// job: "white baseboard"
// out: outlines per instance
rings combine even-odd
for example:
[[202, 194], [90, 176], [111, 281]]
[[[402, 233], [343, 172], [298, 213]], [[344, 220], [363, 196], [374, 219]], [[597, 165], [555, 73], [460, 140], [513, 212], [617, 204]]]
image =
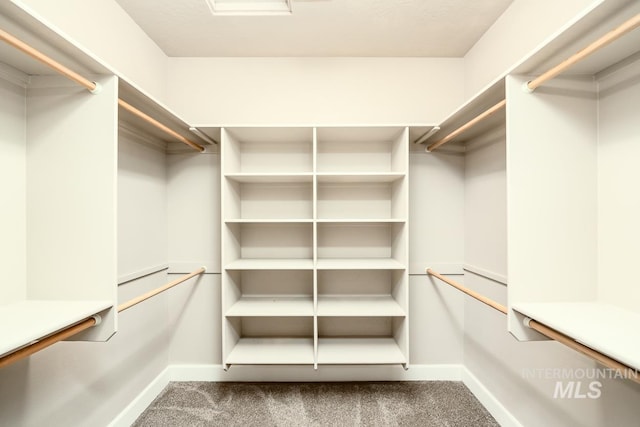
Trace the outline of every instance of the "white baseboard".
[[107, 426], [110, 427], [130, 427], [136, 420], [153, 401], [166, 387], [170, 381], [170, 367], [163, 370], [125, 409]]
[[462, 370], [462, 381], [466, 386], [502, 427], [522, 427], [522, 425], [497, 399], [469, 370], [463, 367]]
[[170, 373], [170, 381], [203, 381], [226, 382], [332, 382], [355, 381], [461, 381], [462, 365], [411, 365], [409, 369], [405, 371], [401, 366], [394, 365], [386, 366], [367, 366], [357, 365], [349, 366], [341, 365], [321, 366], [316, 370], [309, 366], [232, 366], [228, 371], [224, 371], [222, 365], [171, 365], [168, 369]]

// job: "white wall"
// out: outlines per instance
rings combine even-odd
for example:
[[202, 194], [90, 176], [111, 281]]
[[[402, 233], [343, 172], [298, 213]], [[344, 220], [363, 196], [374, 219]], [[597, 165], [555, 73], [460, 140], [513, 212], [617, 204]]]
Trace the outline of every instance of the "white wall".
[[467, 53], [464, 58], [464, 75], [465, 98], [470, 98], [495, 79], [505, 73], [539, 47], [544, 42], [577, 15], [599, 3], [604, 0], [515, 0], [512, 4]]
[[114, 0], [61, 0], [57, 1], [41, 0], [13, 0], [17, 4], [36, 16], [43, 22], [54, 27], [59, 32], [98, 58], [112, 70], [129, 81], [133, 82], [143, 90], [163, 102], [165, 98], [166, 83], [166, 56], [148, 36], [133, 21]]
[[254, 125], [299, 124], [388, 124], [437, 123], [462, 101], [463, 60], [459, 59], [407, 58], [170, 58], [168, 64], [168, 102], [177, 113], [187, 118], [194, 124]]

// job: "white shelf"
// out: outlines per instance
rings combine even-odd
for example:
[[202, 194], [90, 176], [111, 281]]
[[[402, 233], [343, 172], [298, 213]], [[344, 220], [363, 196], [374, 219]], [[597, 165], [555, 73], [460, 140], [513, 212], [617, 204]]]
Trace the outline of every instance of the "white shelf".
[[406, 358], [396, 342], [393, 338], [320, 338], [318, 344], [318, 364], [401, 364], [406, 363]]
[[389, 223], [405, 223], [408, 221], [403, 218], [339, 218], [320, 218], [315, 221], [319, 223], [340, 224], [359, 224], [357, 223], [364, 224]]
[[313, 261], [310, 259], [241, 259], [231, 262], [225, 266], [225, 270], [313, 270]]
[[107, 301], [55, 301], [31, 300], [0, 306], [0, 355], [13, 351], [85, 319], [113, 306], [113, 302]]
[[271, 223], [280, 224], [284, 224], [291, 223], [289, 224], [308, 223], [312, 223], [314, 219], [281, 219], [259, 218], [253, 219], [229, 219], [225, 220], [225, 223], [242, 224], [267, 224]]
[[511, 308], [566, 335], [585, 345], [625, 364], [636, 369], [640, 369], [640, 313], [630, 311], [608, 304], [584, 302], [566, 302], [562, 303], [528, 303], [516, 304]]
[[314, 364], [314, 340], [311, 338], [241, 338], [231, 351], [224, 363], [229, 364]]
[[313, 296], [306, 297], [268, 296], [242, 296], [226, 313], [227, 317], [287, 317], [314, 316]]
[[223, 318], [222, 351], [225, 364], [289, 364], [317, 362], [315, 350], [319, 335], [328, 337], [329, 363], [407, 363], [408, 357], [408, 152], [408, 129], [404, 127], [368, 127], [308, 128], [226, 128], [221, 131], [222, 197], [222, 314]]
[[280, 174], [274, 173], [270, 174], [264, 173], [232, 173], [230, 174], [225, 174], [225, 177], [230, 180], [241, 183], [305, 183], [312, 182], [313, 178], [313, 173], [300, 173]]
[[336, 173], [332, 172], [330, 173], [317, 173], [317, 179], [319, 183], [390, 183], [404, 178], [407, 174], [390, 172], [386, 173], [351, 173], [347, 172], [341, 173]]
[[366, 295], [330, 296], [318, 296], [318, 303], [317, 316], [324, 316], [355, 317], [404, 317], [406, 313], [394, 298], [389, 295]]
[[406, 266], [395, 259], [385, 258], [353, 258], [349, 259], [318, 259], [316, 265], [317, 269], [322, 270], [402, 270], [406, 268]]

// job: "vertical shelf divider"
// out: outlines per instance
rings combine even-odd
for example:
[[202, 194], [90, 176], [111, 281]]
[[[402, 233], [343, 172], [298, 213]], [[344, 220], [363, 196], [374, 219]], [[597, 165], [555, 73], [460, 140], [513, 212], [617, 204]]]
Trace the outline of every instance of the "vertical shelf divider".
[[318, 322], [318, 271], [317, 267], [318, 253], [318, 235], [317, 224], [318, 214], [317, 205], [318, 195], [317, 164], [317, 129], [315, 126], [313, 129], [313, 289], [314, 311], [314, 369], [318, 370], [318, 343], [319, 339]]

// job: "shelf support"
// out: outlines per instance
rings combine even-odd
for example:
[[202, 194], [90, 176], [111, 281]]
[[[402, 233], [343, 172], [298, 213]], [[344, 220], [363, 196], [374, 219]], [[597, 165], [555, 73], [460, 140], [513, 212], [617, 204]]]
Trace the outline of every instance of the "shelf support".
[[427, 146], [426, 151], [431, 152], [446, 143], [450, 141], [471, 128], [480, 122], [494, 114], [506, 106], [506, 100], [502, 100], [485, 111], [461, 126], [447, 135], [441, 139]]
[[607, 33], [598, 39], [560, 63], [550, 69], [538, 77], [526, 83], [524, 89], [527, 92], [531, 92], [548, 81], [554, 78], [574, 65], [609, 44], [640, 26], [640, 14], [637, 14], [616, 28]]
[[[623, 378], [631, 379], [636, 382], [640, 383], [640, 377], [636, 374], [636, 370], [609, 357], [578, 342], [556, 330], [534, 320], [529, 318], [525, 318], [525, 326], [526, 326], [553, 340], [558, 342], [580, 353], [589, 357], [608, 368], [614, 370]], [[426, 269], [427, 274], [433, 276], [481, 302], [497, 310], [506, 315], [508, 309], [503, 305], [498, 303], [452, 280], [445, 277], [431, 269]]]

